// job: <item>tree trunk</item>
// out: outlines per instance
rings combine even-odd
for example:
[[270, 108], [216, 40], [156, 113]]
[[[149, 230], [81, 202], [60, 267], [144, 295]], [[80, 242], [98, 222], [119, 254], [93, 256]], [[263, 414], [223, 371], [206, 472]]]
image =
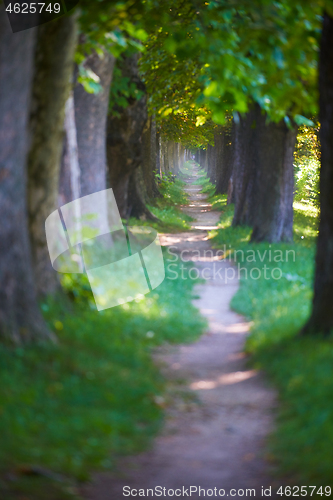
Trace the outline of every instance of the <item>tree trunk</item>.
[[156, 123], [152, 116], [148, 120], [146, 128], [143, 135], [143, 150], [142, 171], [144, 179], [144, 192], [145, 194], [144, 199], [147, 198], [147, 201], [151, 200], [159, 195], [158, 187], [157, 187], [155, 175], [156, 173], [157, 153], [156, 134]]
[[80, 181], [81, 175], [78, 154], [78, 149], [76, 125], [75, 119], [74, 98], [72, 93], [66, 102], [65, 119], [65, 135], [63, 155], [61, 165], [59, 185], [59, 207], [74, 200], [80, 198]]
[[333, 168], [333, 42], [333, 18], [325, 12], [323, 20], [323, 27], [321, 43], [319, 69], [319, 79], [320, 107], [319, 120], [321, 124], [320, 134], [321, 150], [320, 200], [321, 212], [317, 245], [315, 277], [314, 282], [314, 293], [312, 311], [310, 318], [303, 330], [302, 334], [330, 334], [333, 329], [333, 310], [332, 306], [333, 286]]
[[74, 92], [75, 112], [79, 157], [79, 161], [81, 173], [81, 196], [85, 196], [105, 189], [107, 188], [106, 177], [107, 168], [106, 149], [106, 126], [109, 102], [109, 96], [115, 59], [113, 55], [105, 51], [102, 58], [95, 52], [88, 56], [85, 62], [85, 67], [93, 72], [99, 77], [102, 90], [96, 94], [87, 93], [82, 85], [78, 84], [75, 88]]
[[131, 174], [129, 180], [128, 192], [129, 206], [128, 212], [130, 216], [140, 219], [145, 220], [149, 220], [155, 222], [160, 222], [158, 218], [154, 216], [150, 210], [146, 207], [144, 198], [143, 194], [144, 188], [144, 180], [143, 173], [141, 168], [136, 168]]
[[168, 140], [167, 143], [167, 172], [174, 173], [174, 147], [175, 145], [173, 141]]
[[202, 149], [201, 149], [199, 153], [199, 164], [201, 169], [205, 169], [206, 152], [206, 150]]
[[215, 147], [210, 145], [208, 145], [207, 150], [207, 174], [211, 183], [215, 184], [216, 180], [216, 154]]
[[223, 194], [228, 193], [229, 183], [232, 173], [232, 152], [231, 131], [231, 127], [228, 128], [224, 128], [219, 139], [219, 148], [217, 154], [217, 161], [216, 168], [217, 172], [216, 187], [216, 193]]
[[32, 142], [29, 155], [28, 166], [28, 201], [30, 234], [32, 245], [32, 251], [37, 289], [40, 294], [54, 293], [59, 286], [57, 276], [51, 265], [45, 234], [45, 219], [57, 208], [60, 166], [63, 144], [63, 131], [66, 102], [70, 91], [70, 87], [73, 70], [73, 61], [77, 38], [77, 30], [75, 16], [61, 18], [38, 28], [37, 44], [35, 58], [36, 63], [32, 95], [32, 108], [30, 120], [30, 125], [32, 132]]
[[35, 30], [28, 30], [13, 34], [3, 5], [0, 5], [0, 180], [0, 284], [0, 338], [4, 341], [17, 343], [50, 339], [52, 335], [47, 329], [38, 307], [32, 267], [31, 252], [28, 231], [28, 222], [26, 209], [27, 201], [26, 191], [27, 187], [26, 162], [28, 146], [28, 135], [27, 128], [29, 104], [31, 89]]
[[157, 129], [156, 136], [156, 172], [162, 177], [161, 158], [161, 136], [160, 131], [161, 130]]
[[273, 243], [282, 241], [289, 242], [293, 241], [293, 197], [294, 181], [293, 156], [296, 140], [297, 130], [288, 128], [284, 121], [266, 124], [265, 115], [261, 115], [256, 128], [258, 142], [256, 144], [256, 167], [257, 173], [255, 181], [256, 185], [252, 189], [256, 196], [250, 195], [254, 202], [251, 217], [254, 229], [250, 240], [258, 242], [265, 241]]
[[254, 196], [258, 166], [256, 164], [256, 150], [258, 146], [255, 142], [258, 122], [261, 116], [261, 112], [260, 107], [256, 105], [244, 117], [240, 117], [235, 124], [233, 154], [233, 165], [232, 184], [235, 207], [233, 222], [233, 226], [242, 225], [252, 225], [255, 206]]
[[[107, 127], [107, 155], [109, 172], [110, 184], [114, 191], [115, 196], [121, 216], [125, 218], [129, 216], [130, 209], [129, 190], [129, 182], [132, 172], [142, 164], [143, 152], [143, 142], [142, 138], [148, 117], [147, 114], [147, 109], [146, 94], [139, 99], [129, 98], [127, 108], [115, 107], [120, 116], [109, 115]], [[128, 78], [130, 83], [136, 85], [139, 90], [145, 91], [145, 87], [139, 76], [138, 67], [138, 53], [134, 55], [122, 58], [121, 65], [122, 76]]]

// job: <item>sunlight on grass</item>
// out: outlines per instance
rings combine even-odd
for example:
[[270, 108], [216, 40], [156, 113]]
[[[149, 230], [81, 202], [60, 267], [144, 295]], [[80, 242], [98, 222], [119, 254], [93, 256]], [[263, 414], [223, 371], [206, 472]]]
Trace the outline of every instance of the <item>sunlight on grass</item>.
[[[279, 409], [276, 430], [270, 440], [270, 450], [279, 467], [279, 473], [288, 475], [291, 482], [297, 484], [332, 485], [333, 456], [331, 450], [331, 444], [333, 437], [333, 341], [319, 338], [302, 338], [297, 335], [308, 318], [311, 307], [315, 246], [318, 224], [318, 212], [314, 206], [296, 202], [294, 214], [294, 244], [248, 244], [251, 229], [246, 227], [231, 227], [233, 207], [229, 205], [222, 210], [219, 229], [210, 234], [214, 246], [220, 248], [227, 247], [227, 253], [241, 250], [245, 253], [241, 266], [246, 269], [248, 276], [241, 274], [241, 286], [232, 300], [231, 307], [254, 322], [246, 344], [246, 350], [252, 354], [252, 363], [255, 367], [264, 369], [279, 392]], [[262, 271], [265, 264], [269, 270], [276, 269], [275, 274], [281, 279], [265, 279], [263, 271], [259, 279], [251, 279], [250, 270], [258, 267]], [[251, 250], [258, 256], [254, 262], [249, 262], [246, 257]], [[286, 259], [286, 252], [294, 250], [295, 258]], [[274, 262], [274, 255], [283, 255], [283, 260]]]
[[56, 330], [59, 340], [58, 345], [20, 348], [11, 348], [1, 345], [0, 386], [0, 426], [7, 431], [2, 434], [0, 452], [2, 464], [6, 464], [6, 470], [20, 466], [41, 465], [54, 471], [85, 479], [93, 469], [107, 469], [113, 466], [113, 459], [116, 454], [133, 453], [142, 450], [161, 426], [162, 410], [159, 402], [164, 390], [164, 381], [151, 357], [151, 348], [162, 344], [194, 341], [203, 330], [205, 323], [191, 302], [193, 285], [193, 280], [171, 279], [167, 270], [167, 278], [156, 290], [140, 300], [98, 313], [86, 279], [78, 275], [64, 275], [64, 286], [71, 301], [45, 301], [42, 305], [44, 315], [51, 329]]

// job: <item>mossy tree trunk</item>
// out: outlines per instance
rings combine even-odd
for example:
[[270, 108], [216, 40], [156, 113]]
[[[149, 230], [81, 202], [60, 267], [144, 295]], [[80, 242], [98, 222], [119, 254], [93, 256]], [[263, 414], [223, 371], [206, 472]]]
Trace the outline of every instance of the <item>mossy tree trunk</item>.
[[63, 146], [65, 107], [70, 91], [73, 71], [73, 62], [77, 39], [77, 25], [75, 16], [65, 16], [59, 19], [38, 28], [32, 96], [32, 107], [30, 119], [30, 124], [32, 139], [28, 162], [28, 199], [29, 221], [33, 260], [36, 282], [38, 293], [43, 295], [55, 292], [59, 286], [56, 272], [52, 268], [46, 241], [45, 230], [45, 219], [57, 208], [60, 167]]

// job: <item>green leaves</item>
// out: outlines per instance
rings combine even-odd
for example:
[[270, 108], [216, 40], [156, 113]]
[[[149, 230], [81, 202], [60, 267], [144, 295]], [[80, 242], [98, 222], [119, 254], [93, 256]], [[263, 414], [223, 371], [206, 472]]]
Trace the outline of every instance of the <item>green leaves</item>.
[[98, 94], [102, 89], [102, 87], [100, 83], [100, 78], [89, 68], [85, 68], [83, 64], [80, 64], [78, 68], [79, 70], [79, 75], [77, 79], [78, 82], [82, 84], [86, 92], [93, 94]]

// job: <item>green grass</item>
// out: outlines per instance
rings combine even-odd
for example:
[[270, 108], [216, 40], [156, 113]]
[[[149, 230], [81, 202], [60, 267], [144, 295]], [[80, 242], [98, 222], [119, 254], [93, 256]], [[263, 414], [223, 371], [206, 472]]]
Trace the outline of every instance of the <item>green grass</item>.
[[19, 472], [33, 466], [41, 466], [71, 478], [86, 479], [91, 471], [110, 468], [119, 454], [134, 453], [144, 448], [159, 429], [163, 416], [162, 407], [164, 382], [151, 356], [151, 348], [164, 343], [190, 342], [197, 338], [205, 324], [191, 303], [192, 280], [170, 279], [167, 269], [167, 278], [158, 288], [141, 300], [101, 312], [96, 311], [90, 290], [86, 282], [74, 280], [74, 275], [64, 277], [64, 285], [72, 298], [71, 306], [61, 301], [45, 302], [42, 306], [46, 320], [59, 337], [59, 343], [55, 345], [14, 348], [0, 346], [0, 425], [3, 430], [1, 439], [0, 458], [2, 477], [5, 473], [19, 471], [15, 482], [0, 481], [0, 497], [5, 500], [19, 497], [17, 492], [24, 491], [27, 499], [42, 499], [41, 487], [45, 493], [45, 481], [49, 486], [48, 498], [59, 500], [70, 498], [69, 487], [43, 479], [29, 478]]
[[[151, 211], [162, 223], [156, 223], [149, 221], [146, 223], [161, 232], [185, 231], [190, 229], [190, 223], [193, 219], [181, 211], [180, 206], [188, 204], [188, 196], [184, 190], [185, 184], [183, 180], [179, 178], [172, 180], [171, 176], [164, 176], [160, 183], [159, 188], [162, 198], [155, 198], [155, 205], [148, 207]], [[132, 220], [130, 224], [135, 222]]]
[[[311, 307], [315, 246], [318, 222], [318, 212], [313, 206], [296, 202], [294, 222], [294, 244], [249, 244], [251, 229], [246, 227], [231, 228], [233, 209], [231, 205], [224, 208], [221, 215], [220, 230], [211, 233], [213, 246], [222, 247], [226, 245], [227, 255], [235, 257], [236, 249], [236, 263], [247, 270], [249, 279], [245, 279], [245, 270], [241, 274], [241, 287], [232, 300], [232, 307], [254, 322], [245, 347], [252, 356], [252, 364], [263, 369], [279, 393], [279, 409], [277, 417], [277, 428], [270, 440], [270, 450], [278, 466], [279, 475], [292, 484], [333, 486], [333, 455], [332, 451], [333, 433], [333, 344], [332, 339], [325, 340], [321, 338], [302, 338], [297, 335], [308, 318]], [[266, 277], [274, 267], [279, 269], [275, 276], [281, 275], [281, 279], [265, 279], [263, 271], [264, 264], [269, 268]], [[261, 269], [262, 275], [260, 279], [251, 279], [249, 272], [255, 268]], [[289, 250], [295, 250], [295, 262], [290, 252], [288, 262], [285, 254]], [[283, 262], [275, 262], [274, 257], [279, 259], [282, 251]], [[256, 262], [250, 262], [252, 256], [255, 252]], [[257, 278], [257, 271], [253, 271], [253, 276]]]

